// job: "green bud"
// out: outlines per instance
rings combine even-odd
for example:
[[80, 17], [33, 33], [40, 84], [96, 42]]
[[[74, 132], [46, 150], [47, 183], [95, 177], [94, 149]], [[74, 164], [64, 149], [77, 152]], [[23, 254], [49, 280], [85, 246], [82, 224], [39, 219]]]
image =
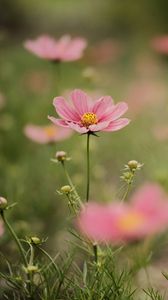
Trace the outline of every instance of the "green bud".
[[70, 185], [66, 185], [61, 187], [61, 192], [67, 194], [69, 194], [72, 190], [72, 189]]
[[128, 165], [131, 170], [133, 169], [137, 169], [138, 165], [138, 162], [136, 160], [132, 160], [128, 162]]
[[127, 165], [131, 172], [132, 170], [133, 172], [137, 170], [140, 170], [143, 165], [143, 164], [140, 163], [135, 160], [130, 160], [132, 161], [129, 161]]
[[30, 239], [32, 244], [36, 245], [41, 244], [41, 240], [37, 237], [31, 237]]
[[24, 267], [24, 271], [28, 274], [37, 273], [39, 270], [37, 266], [33, 265], [29, 265], [26, 267]]
[[66, 160], [67, 156], [67, 153], [63, 151], [59, 151], [55, 153], [57, 154], [55, 155], [57, 160], [61, 162], [64, 162], [62, 161]]
[[8, 204], [7, 199], [3, 197], [0, 197], [0, 209], [2, 210], [6, 208]]

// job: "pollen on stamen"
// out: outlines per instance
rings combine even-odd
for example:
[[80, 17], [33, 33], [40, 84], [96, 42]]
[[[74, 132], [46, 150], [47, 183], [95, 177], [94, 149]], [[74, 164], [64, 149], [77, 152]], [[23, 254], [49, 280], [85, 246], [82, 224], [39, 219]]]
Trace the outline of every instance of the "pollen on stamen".
[[81, 122], [83, 126], [87, 127], [91, 125], [97, 124], [98, 123], [98, 119], [96, 115], [97, 114], [91, 113], [93, 112], [89, 112], [84, 114], [83, 115], [81, 118]]

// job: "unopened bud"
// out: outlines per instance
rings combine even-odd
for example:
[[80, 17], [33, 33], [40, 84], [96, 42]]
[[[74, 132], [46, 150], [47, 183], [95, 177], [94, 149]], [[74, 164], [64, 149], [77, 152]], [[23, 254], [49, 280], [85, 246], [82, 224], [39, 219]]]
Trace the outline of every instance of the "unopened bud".
[[27, 274], [37, 273], [39, 271], [38, 266], [33, 265], [29, 265], [26, 267], [24, 267], [24, 269]]
[[66, 160], [67, 156], [67, 153], [63, 151], [59, 151], [55, 153], [57, 154], [55, 155], [57, 160], [61, 162], [65, 160]]
[[70, 185], [66, 185], [61, 187], [61, 192], [67, 194], [69, 194], [72, 190], [72, 189]]
[[130, 170], [133, 171], [138, 170], [136, 169], [140, 170], [143, 165], [143, 164], [140, 163], [135, 160], [132, 160], [127, 163], [129, 164], [127, 164]]
[[6, 208], [8, 203], [6, 198], [2, 197], [0, 197], [0, 209], [2, 209], [2, 210]]
[[132, 160], [128, 162], [128, 167], [129, 165], [130, 169], [136, 169], [138, 166], [138, 162], [136, 160]]
[[31, 239], [30, 239], [32, 244], [36, 245], [41, 244], [41, 242], [40, 238], [33, 236], [35, 237], [31, 237]]

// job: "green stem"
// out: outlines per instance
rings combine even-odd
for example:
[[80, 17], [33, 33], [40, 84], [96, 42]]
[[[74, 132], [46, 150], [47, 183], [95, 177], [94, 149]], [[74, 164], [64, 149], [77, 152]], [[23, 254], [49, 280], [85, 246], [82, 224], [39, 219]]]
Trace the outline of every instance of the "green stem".
[[0, 213], [4, 223], [8, 229], [11, 234], [17, 245], [22, 259], [25, 266], [27, 266], [27, 260], [25, 255], [24, 250], [16, 234], [13, 229], [9, 223], [6, 218], [3, 210], [2, 209]]
[[50, 255], [42, 248], [38, 246], [36, 246], [48, 259], [52, 264], [56, 272], [59, 273], [58, 269], [54, 261]]
[[64, 170], [65, 175], [69, 184], [74, 192], [75, 196], [81, 206], [81, 202], [80, 197], [77, 192], [70, 177], [65, 165], [65, 162], [63, 161], [61, 162]]
[[90, 201], [89, 200], [90, 184], [90, 154], [89, 150], [90, 142], [90, 133], [88, 133], [87, 136], [87, 180], [86, 195], [86, 202]]
[[98, 261], [98, 256], [97, 249], [97, 245], [95, 244], [93, 244], [93, 248], [95, 260], [96, 264]]
[[126, 191], [124, 194], [124, 197], [123, 195], [122, 201], [125, 201], [128, 195], [131, 188], [131, 184], [133, 183], [128, 183]]
[[[88, 133], [87, 136], [87, 178], [86, 193], [86, 202], [90, 201], [89, 200], [90, 190], [90, 133]], [[97, 263], [98, 259], [97, 250], [97, 245], [95, 244], [93, 244], [93, 250], [95, 262]]]

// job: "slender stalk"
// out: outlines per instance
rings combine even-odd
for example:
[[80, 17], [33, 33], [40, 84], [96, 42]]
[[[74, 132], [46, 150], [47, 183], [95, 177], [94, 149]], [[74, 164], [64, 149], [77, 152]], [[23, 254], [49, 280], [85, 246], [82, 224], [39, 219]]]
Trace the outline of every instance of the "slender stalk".
[[73, 183], [68, 172], [66, 168], [65, 162], [63, 161], [61, 162], [64, 170], [65, 175], [69, 184], [74, 192], [75, 196], [78, 201], [81, 206], [82, 204], [80, 198], [80, 197], [77, 192], [74, 185], [73, 184]]
[[50, 255], [42, 248], [38, 246], [35, 246], [46, 256], [53, 266], [56, 272], [59, 273], [58, 270], [58, 269], [54, 261]]
[[130, 183], [132, 182], [128, 183], [127, 188], [122, 199], [122, 201], [125, 201], [130, 191], [132, 183]]
[[97, 248], [97, 244], [93, 244], [93, 248], [95, 260], [96, 264], [98, 261], [98, 257]]
[[90, 133], [88, 133], [87, 136], [87, 180], [86, 195], [86, 202], [90, 201], [89, 200], [90, 184], [90, 150], [89, 152], [90, 148], [89, 150], [90, 144]]
[[17, 245], [22, 259], [25, 266], [27, 266], [27, 260], [25, 255], [24, 250], [16, 234], [11, 226], [7, 220], [3, 210], [1, 210], [0, 213], [2, 218], [4, 222], [4, 223], [8, 229], [10, 233], [15, 241]]
[[[90, 201], [89, 200], [90, 192], [90, 133], [88, 133], [87, 136], [87, 178], [86, 193], [86, 202]], [[98, 259], [97, 249], [97, 245], [95, 244], [93, 244], [93, 250], [95, 262], [97, 263]]]

